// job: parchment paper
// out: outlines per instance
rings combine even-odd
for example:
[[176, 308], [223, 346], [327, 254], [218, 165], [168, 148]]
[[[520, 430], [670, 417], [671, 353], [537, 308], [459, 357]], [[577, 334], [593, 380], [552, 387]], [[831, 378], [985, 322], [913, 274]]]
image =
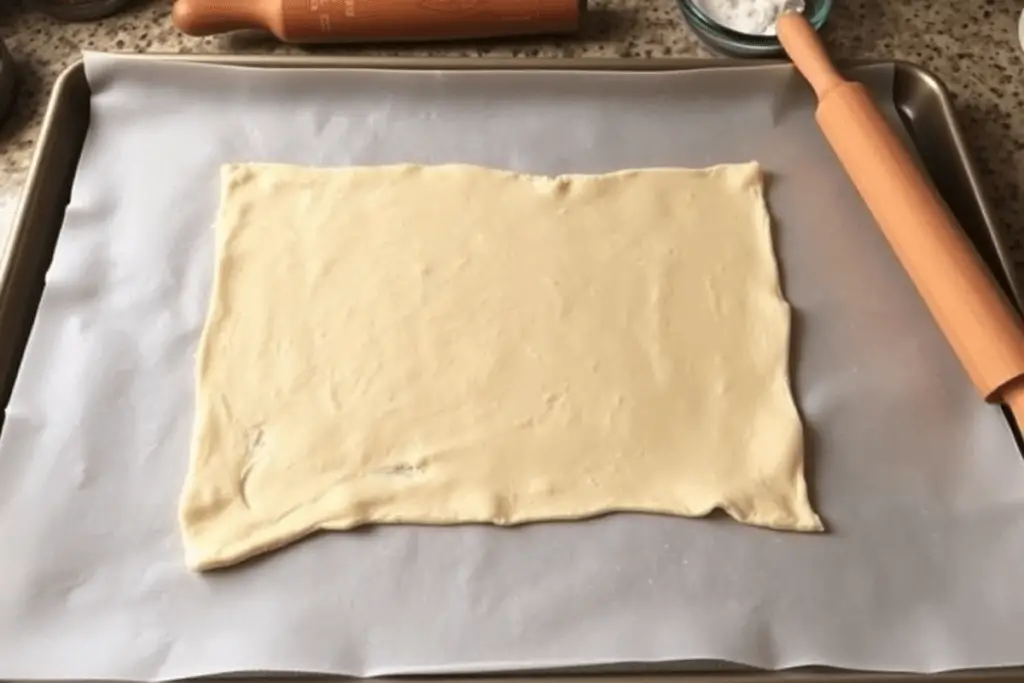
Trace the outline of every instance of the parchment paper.
[[[925, 671], [1021, 663], [1024, 658], [1024, 467], [1001, 412], [979, 401], [813, 124], [810, 94], [785, 66], [665, 74], [288, 72], [134, 61], [89, 55], [87, 65], [93, 96], [90, 132], [48, 282], [0, 441], [0, 677], [155, 679], [256, 670], [370, 674], [503, 670], [613, 663], [717, 659], [764, 667], [821, 664], [852, 668]], [[217, 167], [227, 161], [270, 161], [332, 165], [408, 162], [469, 162], [534, 172], [596, 172], [643, 166], [696, 166], [752, 159], [765, 165], [787, 296], [795, 308], [794, 386], [807, 429], [811, 487], [830, 534], [794, 535], [745, 527], [725, 519], [700, 520], [621, 514], [583, 523], [550, 523], [512, 529], [383, 527], [356, 533], [330, 533], [233, 571], [200, 577], [184, 569], [175, 506], [186, 467], [193, 406], [193, 355], [210, 292]], [[892, 91], [890, 70], [859, 71], [882, 94]]]

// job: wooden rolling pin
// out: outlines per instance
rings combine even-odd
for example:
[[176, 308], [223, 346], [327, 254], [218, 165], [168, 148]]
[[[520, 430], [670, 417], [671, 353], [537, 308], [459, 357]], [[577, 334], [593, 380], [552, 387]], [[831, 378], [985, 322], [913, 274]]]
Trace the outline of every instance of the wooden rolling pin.
[[1020, 429], [1024, 429], [1024, 335], [1021, 321], [998, 287], [976, 251], [930, 182], [921, 173], [862, 84], [845, 81], [833, 66], [815, 30], [799, 12], [785, 11], [778, 19], [777, 36], [795, 65], [810, 83], [818, 99], [816, 121], [981, 395], [987, 400], [1008, 404]]
[[179, 30], [190, 35], [210, 35], [245, 29], [267, 30], [283, 42], [308, 43], [441, 40], [494, 37], [508, 35], [571, 33], [577, 31], [586, 0], [175, 0], [172, 10], [172, 21]]

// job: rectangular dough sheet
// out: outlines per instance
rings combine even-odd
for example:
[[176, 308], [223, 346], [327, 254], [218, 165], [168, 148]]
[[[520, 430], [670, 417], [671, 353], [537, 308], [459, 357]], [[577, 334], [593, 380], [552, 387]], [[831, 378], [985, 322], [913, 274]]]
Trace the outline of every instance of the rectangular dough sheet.
[[700, 517], [719, 507], [740, 522], [778, 529], [813, 531], [823, 527], [809, 504], [803, 472], [802, 429], [788, 384], [789, 307], [782, 299], [758, 165], [751, 163], [697, 170], [657, 169], [546, 178], [464, 165], [320, 169], [279, 165], [230, 165], [223, 168], [214, 291], [197, 358], [197, 410], [190, 466], [180, 506], [188, 566], [199, 571], [229, 565], [287, 544], [320, 529], [343, 530], [370, 523], [516, 523], [584, 518], [624, 509]]

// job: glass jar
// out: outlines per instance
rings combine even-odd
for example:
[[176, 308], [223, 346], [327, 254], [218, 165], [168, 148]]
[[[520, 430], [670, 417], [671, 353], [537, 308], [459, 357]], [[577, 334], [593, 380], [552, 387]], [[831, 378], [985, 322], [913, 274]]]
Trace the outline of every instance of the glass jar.
[[[781, 44], [774, 35], [758, 35], [743, 33], [719, 22], [707, 11], [703, 0], [676, 0], [684, 18], [700, 40], [712, 51], [732, 57], [778, 57], [784, 53]], [[827, 20], [833, 4], [833, 0], [805, 0], [804, 14], [815, 30], [820, 30]]]

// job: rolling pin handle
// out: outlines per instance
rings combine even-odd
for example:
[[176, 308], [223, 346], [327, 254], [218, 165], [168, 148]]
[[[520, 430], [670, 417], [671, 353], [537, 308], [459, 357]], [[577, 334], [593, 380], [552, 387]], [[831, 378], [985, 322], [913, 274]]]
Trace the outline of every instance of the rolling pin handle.
[[780, 42], [796, 66], [810, 84], [820, 100], [832, 90], [846, 82], [830, 60], [824, 45], [814, 28], [798, 12], [787, 10], [780, 15], [777, 21], [777, 35]]
[[174, 0], [171, 15], [174, 26], [187, 35], [198, 36], [206, 36], [247, 29], [266, 30], [280, 37], [281, 31], [279, 14], [272, 3], [265, 0]]

